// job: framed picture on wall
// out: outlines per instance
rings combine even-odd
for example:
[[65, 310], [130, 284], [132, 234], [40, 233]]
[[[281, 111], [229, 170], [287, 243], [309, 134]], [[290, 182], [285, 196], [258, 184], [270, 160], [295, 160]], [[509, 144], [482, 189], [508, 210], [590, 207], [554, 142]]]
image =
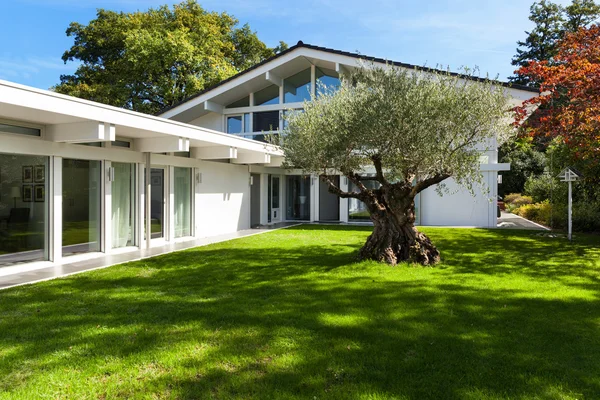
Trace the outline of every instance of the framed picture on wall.
[[33, 185], [23, 185], [22, 190], [22, 201], [25, 202], [31, 202], [33, 199]]
[[45, 181], [45, 166], [43, 165], [36, 165], [34, 168], [34, 182], [37, 183], [44, 183]]
[[32, 183], [33, 181], [33, 166], [23, 166], [22, 169], [22, 182], [25, 183]]
[[34, 188], [34, 201], [37, 202], [44, 202], [45, 200], [45, 185], [35, 185]]

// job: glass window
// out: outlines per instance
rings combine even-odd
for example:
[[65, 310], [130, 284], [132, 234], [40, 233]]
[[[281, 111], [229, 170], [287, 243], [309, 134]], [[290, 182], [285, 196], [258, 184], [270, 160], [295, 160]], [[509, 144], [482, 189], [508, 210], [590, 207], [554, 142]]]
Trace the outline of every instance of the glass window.
[[275, 131], [279, 129], [279, 111], [270, 111], [266, 112], [261, 112], [253, 113], [253, 132], [264, 132]]
[[174, 152], [173, 155], [178, 157], [189, 158], [190, 158], [190, 152], [188, 151], [186, 152], [182, 151], [180, 152]]
[[191, 236], [191, 183], [191, 168], [185, 168], [175, 167], [174, 170], [174, 191], [175, 189], [174, 198], [175, 238], [182, 237]]
[[129, 141], [123, 140], [116, 140], [111, 142], [111, 146], [114, 147], [130, 148], [131, 147], [131, 143]]
[[[365, 204], [361, 201], [353, 198], [349, 198], [348, 209], [348, 217], [349, 221], [370, 221], [370, 215]], [[377, 189], [381, 186], [379, 182], [375, 181], [363, 181], [363, 183], [367, 188], [372, 189]], [[358, 192], [359, 190], [353, 182], [349, 182], [349, 190], [352, 192]]]
[[88, 143], [77, 143], [77, 144], [85, 146], [94, 147], [102, 147], [102, 142], [90, 142]]
[[113, 162], [112, 166], [114, 173], [114, 178], [111, 184], [111, 200], [112, 222], [112, 248], [118, 248], [134, 245], [134, 224], [135, 214], [134, 210], [135, 200], [135, 183], [134, 164]]
[[100, 251], [100, 232], [101, 168], [101, 161], [64, 159], [62, 172], [63, 226], [63, 255]]
[[151, 219], [151, 238], [154, 239], [163, 237], [164, 233], [164, 200], [165, 196], [164, 189], [164, 169], [160, 168], [151, 168], [150, 178], [151, 180], [151, 191], [150, 195], [151, 199], [150, 215]]
[[243, 116], [240, 115], [236, 116], [231, 116], [227, 117], [227, 133], [241, 133], [242, 131], [242, 117]]
[[37, 137], [41, 136], [41, 131], [40, 129], [25, 127], [6, 124], [0, 123], [0, 132], [4, 133], [17, 134], [31, 136], [37, 136]]
[[341, 84], [338, 74], [332, 70], [316, 67], [316, 96], [318, 97], [320, 94], [329, 92], [330, 91], [335, 91]]
[[284, 80], [284, 103], [301, 102], [311, 99], [311, 70], [309, 68]]
[[243, 115], [244, 121], [244, 125], [243, 123], [244, 129], [243, 127], [244, 132], [252, 132], [251, 115], [250, 113], [246, 113]]
[[230, 108], [247, 107], [250, 105], [249, 102], [249, 96], [247, 96], [230, 104], [226, 106], [226, 108]]
[[26, 262], [47, 259], [46, 244], [46, 220], [48, 211], [47, 190], [47, 171], [48, 157], [32, 156], [9, 154], [0, 154], [0, 267], [22, 262]]
[[287, 205], [286, 216], [288, 220], [310, 220], [310, 189], [311, 185], [309, 176], [290, 175], [286, 177], [287, 181]]
[[279, 104], [279, 87], [275, 85], [271, 85], [259, 91], [254, 93], [254, 104], [255, 106], [275, 104]]

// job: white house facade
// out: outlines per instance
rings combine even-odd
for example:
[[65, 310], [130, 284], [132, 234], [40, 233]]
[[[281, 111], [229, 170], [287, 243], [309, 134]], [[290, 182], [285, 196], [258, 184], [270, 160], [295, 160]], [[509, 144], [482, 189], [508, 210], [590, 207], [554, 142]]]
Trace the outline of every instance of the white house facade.
[[[321, 84], [336, 85], [344, 71], [356, 67], [360, 56], [300, 44], [156, 116], [147, 115], [0, 80], [0, 268], [18, 265], [44, 266], [56, 265], [85, 254], [111, 254], [244, 230], [253, 226], [288, 221], [313, 221], [358, 222], [367, 220], [363, 207], [356, 201], [339, 199], [328, 192], [326, 186], [316, 177], [281, 168], [284, 155], [280, 149], [260, 141], [264, 132], [282, 130], [284, 112], [302, 108], [303, 101], [318, 93]], [[497, 171], [509, 168], [497, 162], [496, 150], [482, 154], [481, 169], [490, 191], [473, 196], [459, 189], [452, 195], [440, 197], [432, 189], [422, 193], [417, 202], [421, 225], [496, 226]], [[537, 94], [529, 90], [507, 87], [516, 104]], [[342, 189], [351, 189], [343, 176], [337, 178]]]

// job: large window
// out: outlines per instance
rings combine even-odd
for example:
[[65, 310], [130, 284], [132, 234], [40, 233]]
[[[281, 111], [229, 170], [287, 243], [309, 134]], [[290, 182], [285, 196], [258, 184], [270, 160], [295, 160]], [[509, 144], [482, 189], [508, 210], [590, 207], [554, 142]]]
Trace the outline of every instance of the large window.
[[[362, 201], [352, 198], [348, 198], [348, 221], [370, 221], [370, 215], [366, 206]], [[379, 182], [375, 181], [363, 181], [364, 186], [370, 189], [377, 189], [381, 186]], [[352, 192], [359, 192], [359, 190], [353, 182], [349, 182], [349, 190]]]
[[250, 105], [249, 102], [249, 96], [247, 96], [230, 104], [225, 107], [227, 108], [232, 108], [247, 107]]
[[275, 85], [271, 85], [259, 91], [254, 93], [254, 105], [257, 106], [264, 105], [279, 104], [279, 87]]
[[258, 112], [253, 114], [253, 132], [264, 132], [275, 131], [279, 129], [279, 111], [269, 111], [265, 112]]
[[100, 231], [101, 169], [101, 161], [64, 159], [62, 172], [63, 230], [62, 238], [63, 242], [63, 255], [100, 251]]
[[250, 113], [246, 113], [242, 115], [227, 116], [227, 133], [234, 134], [238, 134], [244, 132], [244, 133], [251, 132], [251, 128], [252, 128], [251, 124]]
[[311, 98], [311, 70], [309, 68], [284, 80], [284, 103], [302, 102]]
[[286, 218], [289, 220], [310, 220], [310, 176], [303, 176], [291, 175], [286, 177], [287, 195], [287, 203]]
[[174, 167], [174, 201], [175, 235], [176, 238], [181, 237], [191, 236], [191, 201], [192, 197], [191, 184], [191, 168], [186, 168]]
[[47, 171], [48, 157], [32, 156], [9, 154], [0, 154], [0, 267], [16, 263], [47, 259], [46, 244], [46, 221], [48, 213], [47, 188]]
[[321, 94], [330, 92], [336, 90], [341, 85], [340, 80], [338, 75], [335, 71], [323, 68], [316, 67], [316, 95], [317, 97]]
[[118, 248], [134, 245], [134, 226], [135, 214], [134, 210], [135, 202], [135, 172], [134, 164], [124, 163], [112, 163], [112, 167], [114, 172], [111, 187], [112, 232], [112, 248]]

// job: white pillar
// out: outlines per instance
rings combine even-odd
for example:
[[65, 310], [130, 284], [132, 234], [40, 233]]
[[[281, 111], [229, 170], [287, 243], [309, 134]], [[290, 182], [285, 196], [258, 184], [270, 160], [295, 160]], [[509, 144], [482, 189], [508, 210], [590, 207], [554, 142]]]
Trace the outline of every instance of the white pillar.
[[269, 195], [268, 191], [269, 187], [269, 174], [264, 174], [260, 174], [260, 224], [264, 225], [268, 224], [268, 207]]
[[49, 245], [49, 259], [55, 263], [60, 263], [62, 260], [62, 236], [63, 226], [62, 197], [62, 157], [58, 157], [50, 157], [50, 165], [52, 177], [50, 188], [50, 195], [49, 197], [51, 202], [49, 210], [50, 214]]
[[146, 156], [145, 173], [145, 188], [144, 192], [145, 196], [145, 205], [144, 209], [145, 215], [145, 244], [146, 249], [150, 249], [151, 245], [151, 153], [148, 152], [144, 155]]
[[314, 183], [315, 188], [314, 191], [314, 220], [319, 222], [320, 218], [320, 185], [322, 184], [321, 179], [317, 176], [313, 176], [315, 177], [311, 177]]
[[104, 165], [102, 169], [102, 179], [101, 184], [104, 188], [103, 193], [103, 205], [100, 219], [101, 217], [102, 235], [101, 248], [104, 253], [110, 253], [112, 248], [112, 185], [110, 169], [111, 171], [111, 161], [103, 161]]
[[317, 213], [316, 215], [317, 208], [315, 204], [316, 194], [318, 191], [317, 182], [314, 175], [310, 175], [309, 177], [310, 183], [310, 222], [313, 222], [317, 220]]
[[572, 183], [570, 180], [568, 183], [568, 238], [570, 242], [572, 239]]
[[168, 182], [167, 184], [168, 192], [166, 208], [167, 222], [168, 230], [165, 235], [165, 239], [168, 241], [173, 241], [175, 238], [175, 201], [174, 197], [175, 189], [174, 166], [168, 166], [167, 169]]

